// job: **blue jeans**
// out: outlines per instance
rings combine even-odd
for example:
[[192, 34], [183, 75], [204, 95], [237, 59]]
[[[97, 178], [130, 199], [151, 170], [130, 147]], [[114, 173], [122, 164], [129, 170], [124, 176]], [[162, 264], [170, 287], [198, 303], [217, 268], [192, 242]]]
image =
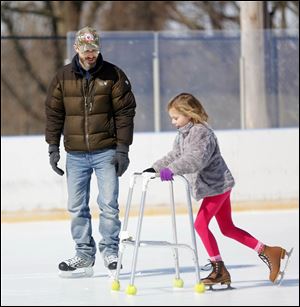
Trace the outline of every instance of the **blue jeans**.
[[76, 244], [76, 254], [86, 259], [95, 259], [96, 250], [97, 252], [95, 241], [92, 235], [91, 215], [89, 205], [91, 176], [94, 170], [97, 178], [98, 192], [97, 202], [100, 210], [99, 221], [99, 231], [102, 237], [98, 245], [99, 250], [103, 257], [113, 254], [118, 254], [119, 238], [121, 223], [119, 219], [119, 207], [118, 203], [119, 183], [115, 168], [111, 161], [115, 154], [115, 149], [108, 149], [89, 153], [75, 152], [67, 153], [66, 165], [67, 175], [68, 197], [68, 209], [72, 216], [71, 227], [72, 237]]

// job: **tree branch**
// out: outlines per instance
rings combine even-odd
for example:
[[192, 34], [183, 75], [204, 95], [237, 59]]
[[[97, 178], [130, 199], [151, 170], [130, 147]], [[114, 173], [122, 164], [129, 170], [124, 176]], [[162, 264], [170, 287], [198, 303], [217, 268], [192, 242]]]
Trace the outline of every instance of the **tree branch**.
[[[25, 5], [22, 7], [11, 7], [8, 5], [9, 4], [5, 2], [1, 4], [1, 10], [3, 10], [3, 12], [9, 12], [21, 14], [30, 14], [42, 16], [47, 17], [53, 17], [50, 12], [46, 9], [47, 10], [41, 9], [32, 9], [25, 6], [27, 5]], [[59, 19], [61, 18], [57, 17], [55, 18]], [[28, 4], [27, 6], [29, 6]]]
[[[54, 9], [52, 5], [52, 2], [54, 1], [45, 1], [44, 3], [46, 8], [50, 13], [50, 23], [52, 31], [51, 31], [55, 37], [59, 35], [57, 25], [58, 19], [55, 15]], [[54, 40], [52, 41], [54, 48], [55, 52], [54, 56], [55, 64], [56, 69], [60, 68], [63, 65], [62, 52], [60, 45]]]
[[14, 98], [16, 103], [20, 105], [22, 109], [32, 117], [38, 121], [40, 122], [44, 122], [44, 118], [41, 117], [39, 113], [35, 112], [26, 102], [26, 101], [21, 99], [18, 95], [14, 89], [10, 84], [3, 74], [1, 76], [1, 81], [11, 94], [13, 98]]
[[[26, 70], [31, 78], [36, 82], [39, 88], [43, 93], [47, 93], [47, 89], [46, 87], [36, 73], [34, 72], [31, 64], [26, 56], [26, 53], [24, 49], [20, 43], [18, 39], [13, 39], [13, 43], [20, 58], [23, 62]], [[6, 16], [2, 10], [1, 12], [1, 17], [3, 21], [7, 26], [8, 30], [12, 36], [13, 34], [14, 36], [13, 25], [11, 19]]]
[[168, 10], [170, 18], [176, 21], [185, 25], [190, 29], [195, 30], [202, 30], [206, 28], [203, 25], [199, 24], [191, 19], [190, 17], [186, 17], [184, 14], [179, 11], [177, 7], [172, 5], [168, 5]]

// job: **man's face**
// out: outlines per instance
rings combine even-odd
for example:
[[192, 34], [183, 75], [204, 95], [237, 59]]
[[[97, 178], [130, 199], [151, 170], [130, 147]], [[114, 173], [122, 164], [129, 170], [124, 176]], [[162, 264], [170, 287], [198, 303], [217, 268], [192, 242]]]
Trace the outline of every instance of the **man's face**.
[[96, 62], [99, 52], [98, 50], [90, 49], [92, 50], [87, 50], [83, 52], [79, 49], [81, 48], [76, 48], [76, 52], [78, 53], [80, 61], [87, 70], [95, 66]]

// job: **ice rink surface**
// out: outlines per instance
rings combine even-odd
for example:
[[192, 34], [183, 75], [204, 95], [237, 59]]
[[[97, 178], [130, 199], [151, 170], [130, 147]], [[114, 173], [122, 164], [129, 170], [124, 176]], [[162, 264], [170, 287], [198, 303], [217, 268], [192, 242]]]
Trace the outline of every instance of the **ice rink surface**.
[[[268, 269], [254, 251], [237, 242], [222, 236], [214, 220], [211, 223], [211, 229], [215, 234], [224, 261], [231, 275], [233, 290], [210, 291], [200, 294], [194, 292], [195, 272], [190, 252], [186, 249], [179, 249], [180, 275], [184, 282], [184, 288], [174, 289], [172, 284], [174, 276], [174, 263], [171, 248], [145, 247], [139, 249], [135, 282], [138, 294], [130, 296], [124, 292], [130, 280], [131, 263], [134, 249], [130, 246], [126, 246], [123, 258], [123, 267], [120, 277], [121, 288], [119, 292], [111, 291], [111, 283], [104, 268], [101, 256], [98, 251], [94, 271], [94, 277], [66, 279], [58, 276], [57, 263], [74, 255], [74, 244], [71, 238], [69, 221], [10, 223], [1, 223], [1, 306], [110, 306], [245, 306], [299, 306], [299, 211], [295, 210], [281, 211], [234, 212], [233, 219], [237, 226], [249, 232], [267, 245], [279, 245], [288, 249], [295, 247], [284, 280], [280, 286], [271, 284], [268, 279]], [[161, 240], [172, 241], [170, 216], [144, 216], [141, 240]], [[183, 214], [176, 217], [178, 237], [178, 242], [190, 244], [188, 216]], [[200, 266], [206, 265], [208, 257], [198, 236], [197, 243]], [[137, 217], [129, 217], [129, 232], [135, 237]], [[96, 241], [100, 238], [98, 231], [98, 219], [93, 220], [93, 234]], [[209, 272], [201, 270], [201, 277], [206, 277]]]

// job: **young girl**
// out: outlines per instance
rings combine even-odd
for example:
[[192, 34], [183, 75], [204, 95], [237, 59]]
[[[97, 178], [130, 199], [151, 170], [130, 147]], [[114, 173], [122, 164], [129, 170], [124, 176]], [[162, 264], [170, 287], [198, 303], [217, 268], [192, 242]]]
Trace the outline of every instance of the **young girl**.
[[209, 229], [209, 223], [214, 216], [218, 224], [223, 235], [230, 237], [256, 251], [261, 259], [267, 264], [270, 270], [269, 278], [274, 284], [279, 274], [281, 260], [288, 254], [285, 249], [278, 247], [271, 247], [266, 245], [259, 241], [247, 232], [235, 226], [232, 220], [230, 194], [234, 184], [234, 179], [221, 155], [216, 136], [211, 127], [207, 124], [208, 116], [202, 105], [193, 95], [186, 93], [181, 93], [171, 100], [168, 105], [168, 112], [174, 126], [179, 130], [173, 146], [173, 150], [161, 159], [155, 162], [152, 167], [143, 171], [152, 172], [159, 172], [162, 181], [173, 180], [173, 175], [185, 175], [191, 185], [192, 195], [198, 201], [203, 198], [202, 203], [194, 223], [195, 228], [201, 239], [209, 256], [213, 270], [207, 277], [202, 280], [205, 285], [224, 284], [230, 286], [231, 278], [223, 262], [215, 237]]

